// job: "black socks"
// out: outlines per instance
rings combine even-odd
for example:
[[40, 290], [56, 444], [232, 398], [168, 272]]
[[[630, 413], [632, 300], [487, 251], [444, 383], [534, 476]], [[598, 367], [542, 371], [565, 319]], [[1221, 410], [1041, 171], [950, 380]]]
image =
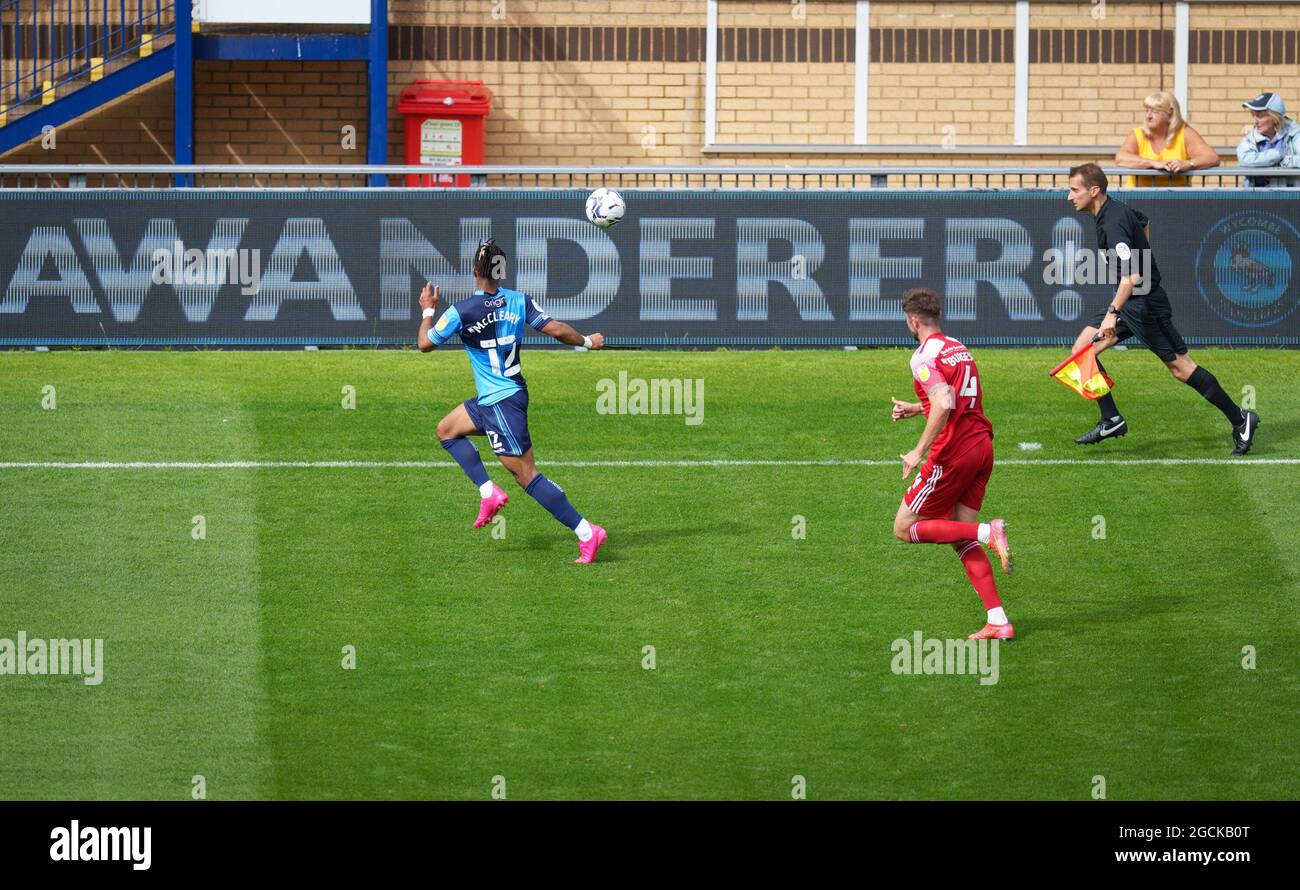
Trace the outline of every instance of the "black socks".
[[[1185, 382], [1224, 414], [1235, 429], [1244, 422], [1244, 414], [1220, 385], [1216, 377], [1204, 367], [1198, 366]], [[1103, 421], [1121, 417], [1112, 394], [1108, 393], [1097, 400]], [[1097, 365], [1100, 372], [1105, 374], [1105, 369], [1098, 360]]]
[[[1097, 399], [1097, 403], [1101, 411], [1102, 420], [1107, 420], [1121, 416], [1118, 410], [1113, 397], [1109, 392]], [[1105, 370], [1099, 359], [1097, 365], [1099, 372], [1105, 375]]]
[[1240, 409], [1227, 394], [1223, 389], [1215, 376], [1203, 367], [1198, 366], [1185, 382], [1194, 389], [1203, 397], [1222, 412], [1235, 429], [1244, 422], [1244, 416]]

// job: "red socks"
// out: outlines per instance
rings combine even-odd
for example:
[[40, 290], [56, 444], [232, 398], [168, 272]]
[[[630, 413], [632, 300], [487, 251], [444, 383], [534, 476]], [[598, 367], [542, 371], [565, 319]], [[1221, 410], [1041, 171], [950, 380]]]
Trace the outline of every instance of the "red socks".
[[[1001, 606], [1001, 602], [994, 579], [991, 564], [982, 547], [976, 539], [963, 542], [954, 543], [953, 548], [960, 558], [971, 583], [987, 610]], [[963, 523], [949, 523], [957, 526]]]
[[912, 543], [951, 544], [961, 560], [967, 576], [986, 609], [993, 609], [1002, 605], [997, 591], [990, 562], [978, 540], [978, 523], [947, 520], [922, 520], [913, 524], [908, 532]]
[[978, 523], [946, 520], [921, 520], [912, 525], [909, 532], [911, 542], [915, 543], [954, 544], [978, 539]]

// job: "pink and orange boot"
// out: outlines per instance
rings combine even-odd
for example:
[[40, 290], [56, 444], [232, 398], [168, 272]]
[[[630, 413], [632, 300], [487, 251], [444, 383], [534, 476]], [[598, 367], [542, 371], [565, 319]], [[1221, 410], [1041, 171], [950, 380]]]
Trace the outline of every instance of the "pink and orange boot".
[[1009, 574], [1013, 571], [1014, 566], [1012, 558], [1012, 552], [1007, 539], [1005, 521], [999, 517], [990, 521], [990, 527], [989, 540], [986, 546], [998, 556], [1005, 572]]
[[975, 640], [984, 639], [988, 639], [1006, 641], [1011, 641], [1015, 639], [1013, 626], [1009, 621], [1007, 624], [997, 625], [988, 623], [978, 632], [969, 635], [969, 639]]

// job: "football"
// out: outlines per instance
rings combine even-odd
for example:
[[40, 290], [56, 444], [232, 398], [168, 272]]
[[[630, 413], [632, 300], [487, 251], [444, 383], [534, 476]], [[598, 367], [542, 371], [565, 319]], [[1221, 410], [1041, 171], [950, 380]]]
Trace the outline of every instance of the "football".
[[612, 189], [601, 187], [592, 192], [586, 202], [586, 216], [591, 223], [601, 228], [610, 228], [622, 220], [626, 210], [626, 205], [620, 194]]

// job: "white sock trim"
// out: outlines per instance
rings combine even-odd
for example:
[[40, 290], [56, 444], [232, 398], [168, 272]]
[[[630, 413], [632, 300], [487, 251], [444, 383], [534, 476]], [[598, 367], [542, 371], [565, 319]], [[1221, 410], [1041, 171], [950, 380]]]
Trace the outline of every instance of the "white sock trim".
[[1009, 623], [1003, 607], [999, 606], [988, 610], [988, 623], [996, 625], [1003, 625]]
[[479, 486], [481, 498], [486, 499], [492, 495], [494, 486], [490, 480]]
[[983, 523], [979, 523], [977, 535], [980, 544], [988, 544], [991, 527], [989, 523], [981, 522]]
[[588, 521], [583, 518], [574, 530], [576, 535], [581, 542], [586, 542], [590, 540], [594, 533]]

